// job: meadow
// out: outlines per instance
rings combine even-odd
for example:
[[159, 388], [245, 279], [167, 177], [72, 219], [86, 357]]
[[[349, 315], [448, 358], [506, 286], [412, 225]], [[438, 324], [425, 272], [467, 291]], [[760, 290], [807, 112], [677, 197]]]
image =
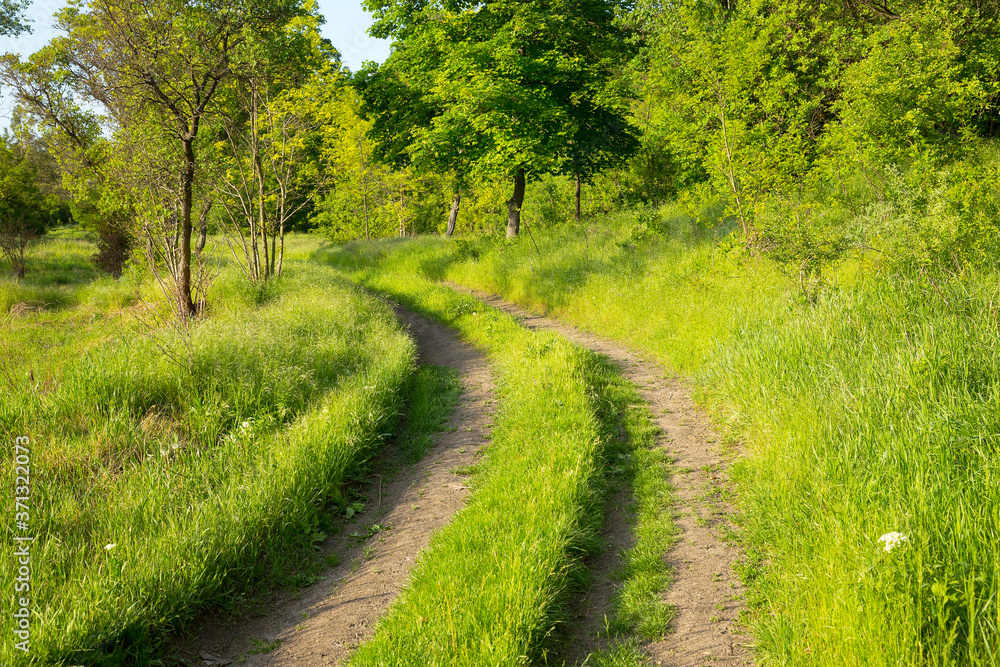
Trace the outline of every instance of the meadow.
[[[469, 471], [473, 500], [434, 540], [375, 637], [354, 655], [351, 664], [505, 664], [556, 660], [572, 639], [574, 596], [588, 588], [587, 558], [605, 547], [597, 537], [607, 493], [630, 490], [629, 522], [635, 537], [619, 576], [622, 586], [606, 637], [617, 653], [664, 634], [672, 610], [657, 598], [670, 580], [662, 555], [673, 539], [666, 457], [653, 447], [656, 434], [640, 398], [606, 360], [550, 334], [533, 333], [478, 300], [430, 282], [404, 260], [391, 267], [368, 265], [367, 258], [329, 248], [314, 253], [318, 239], [293, 237], [286, 276], [258, 288], [223, 264], [209, 294], [210, 316], [181, 325], [173, 323], [148, 274], [133, 266], [120, 281], [99, 277], [88, 263], [93, 244], [74, 231], [61, 230], [33, 250], [33, 274], [1, 284], [9, 302], [3, 333], [6, 383], [0, 414], [4, 432], [29, 436], [32, 611], [31, 654], [26, 658], [4, 644], [4, 664], [152, 664], [170, 658], [172, 639], [196, 627], [202, 613], [245, 614], [268, 590], [308, 585], [321, 568], [313, 546], [343, 525], [351, 499], [341, 492], [392, 431], [400, 433], [397, 466], [414, 464], [430, 447], [454, 397], [454, 378], [434, 367], [413, 368], [413, 347], [373, 289], [454, 328], [488, 355], [500, 379], [497, 423], [482, 462]], [[7, 450], [3, 478], [13, 487], [16, 452]], [[4, 560], [3, 578], [13, 587], [18, 564], [13, 557]], [[7, 533], [5, 551], [15, 554], [14, 535]]]
[[[446, 381], [414, 370], [413, 347], [375, 291], [453, 328], [485, 353], [497, 371], [499, 407], [492, 441], [473, 472], [471, 502], [432, 541], [398, 600], [350, 664], [557, 664], [572, 635], [573, 598], [588, 586], [587, 559], [604, 547], [596, 537], [609, 491], [630, 490], [632, 545], [597, 665], [642, 665], [641, 642], [662, 636], [671, 612], [657, 600], [671, 576], [660, 556], [671, 544], [668, 461], [651, 447], [656, 435], [634, 391], [606, 361], [551, 334], [528, 332], [508, 316], [440, 283], [445, 280], [490, 292], [629, 345], [690, 382], [723, 431], [733, 465], [739, 529], [732, 535], [747, 555], [737, 566], [749, 589], [746, 623], [761, 662], [795, 665], [988, 665], [1000, 663], [1000, 495], [997, 491], [1000, 399], [999, 304], [996, 276], [983, 272], [912, 274], [887, 271], [868, 255], [842, 262], [813, 300], [765, 257], [749, 257], [677, 206], [537, 229], [515, 240], [426, 238], [321, 247], [316, 239], [293, 236], [287, 275], [262, 290], [223, 267], [211, 290], [211, 316], [183, 326], [161, 323], [154, 284], [136, 268], [118, 281], [99, 277], [88, 265], [89, 242], [62, 231], [35, 249], [37, 272], [20, 282], [4, 281], [2, 428], [31, 438], [31, 519], [35, 622], [32, 664], [127, 664], [152, 661], [206, 609], [237, 612], [264, 589], [308, 583], [314, 543], [343, 522], [341, 486], [376, 451], [407, 403], [424, 405], [425, 433], [440, 423], [441, 404], [430, 399]], [[14, 451], [4, 450], [4, 483], [14, 488]], [[425, 435], [414, 434], [413, 461], [429, 446]], [[16, 562], [4, 559], [4, 581], [14, 582]], [[21, 659], [5, 644], [4, 664]]]
[[735, 536], [748, 552], [740, 573], [751, 586], [747, 617], [761, 661], [794, 665], [988, 665], [1000, 663], [1000, 494], [997, 487], [1000, 438], [1000, 358], [997, 277], [988, 272], [910, 273], [884, 271], [875, 256], [857, 256], [840, 264], [814, 303], [770, 261], [728, 246], [681, 208], [674, 206], [651, 212], [616, 214], [588, 224], [538, 228], [514, 241], [418, 239], [355, 250], [375, 268], [415, 273], [433, 281], [449, 281], [491, 292], [599, 334], [624, 341], [672, 371], [693, 379], [701, 399], [725, 430], [734, 459], [741, 530]]
[[[414, 348], [385, 305], [318, 265], [292, 264], [280, 282], [258, 290], [230, 269], [222, 268], [211, 293], [212, 316], [186, 325], [156, 324], [157, 306], [145, 300], [154, 290], [148, 279], [96, 280], [85, 264], [89, 244], [79, 239], [55, 239], [40, 246], [35, 261], [59, 265], [57, 270], [38, 270], [39, 283], [3, 284], [3, 293], [14, 302], [3, 323], [5, 386], [0, 408], [3, 433], [30, 437], [29, 527], [17, 535], [31, 535], [31, 664], [122, 664], [152, 660], [164, 650], [163, 641], [208, 608], [237, 610], [263, 586], [294, 585], [314, 567], [313, 544], [336, 526], [337, 508], [347, 504], [339, 489], [353, 471], [376, 452], [400, 414], [414, 367]], [[12, 532], [6, 532], [2, 576], [10, 599], [17, 569]], [[14, 489], [13, 446], [4, 448], [4, 488]], [[5, 640], [0, 661], [16, 665], [26, 657]], [[14, 497], [3, 498], [4, 512], [14, 515]], [[11, 616], [5, 613], [2, 633], [11, 637]]]

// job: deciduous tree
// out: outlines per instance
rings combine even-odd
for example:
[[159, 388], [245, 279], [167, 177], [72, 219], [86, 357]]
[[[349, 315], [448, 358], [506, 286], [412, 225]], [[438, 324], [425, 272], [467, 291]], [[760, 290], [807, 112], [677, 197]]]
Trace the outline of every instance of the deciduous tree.
[[[83, 100], [99, 109], [98, 119], [106, 132], [120, 138], [128, 135], [132, 158], [145, 159], [156, 153], [152, 163], [160, 175], [165, 162], [173, 172], [173, 192], [168, 196], [164, 188], [171, 180], [157, 180], [161, 187], [150, 188], [139, 179], [123, 179], [131, 197], [148, 199], [137, 209], [159, 221], [146, 227], [149, 241], [163, 242], [161, 257], [168, 262], [172, 279], [172, 300], [180, 316], [196, 315], [204, 295], [196, 293], [192, 285], [192, 228], [199, 206], [195, 200], [199, 175], [198, 155], [205, 140], [201, 128], [218, 109], [220, 93], [233, 74], [233, 65], [251, 36], [259, 41], [283, 32], [291, 19], [305, 13], [301, 0], [74, 0], [58, 14], [58, 26], [67, 33], [25, 64], [8, 59], [3, 77], [21, 91], [34, 88], [38, 95], [20, 95], [59, 128], [72, 134], [73, 128], [50, 112], [51, 100]], [[174, 148], [163, 152], [160, 143]], [[142, 169], [142, 162], [131, 165], [136, 169]], [[153, 234], [156, 227], [165, 233]]]
[[17, 155], [5, 138], [0, 138], [0, 252], [8, 262], [15, 277], [23, 278], [26, 273], [25, 252], [28, 246], [45, 234], [50, 218], [45, 209], [43, 198], [36, 183], [36, 168], [22, 155]]
[[[613, 84], [616, 73], [623, 63], [628, 42], [623, 25], [615, 20], [616, 0], [514, 0], [411, 3], [404, 0], [370, 0], [365, 4], [374, 14], [373, 36], [394, 38], [393, 53], [382, 66], [365, 69], [357, 79], [365, 102], [364, 111], [373, 118], [373, 135], [382, 159], [410, 161], [419, 172], [473, 174], [513, 180], [513, 193], [507, 204], [507, 237], [518, 234], [525, 189], [528, 178], [574, 170], [573, 145], [582, 161], [595, 133], [616, 133], [626, 128], [624, 91]], [[602, 142], [610, 150], [615, 141]]]

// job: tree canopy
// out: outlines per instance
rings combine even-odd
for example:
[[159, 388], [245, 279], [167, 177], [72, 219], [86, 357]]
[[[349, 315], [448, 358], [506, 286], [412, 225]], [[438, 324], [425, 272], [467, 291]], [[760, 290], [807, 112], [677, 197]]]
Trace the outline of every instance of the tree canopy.
[[30, 4], [30, 0], [0, 0], [0, 35], [15, 36], [29, 30], [29, 27], [24, 20], [22, 12]]
[[377, 156], [393, 163], [410, 162], [420, 171], [447, 171], [514, 179], [514, 195], [508, 203], [508, 237], [518, 233], [526, 178], [585, 170], [588, 164], [599, 162], [598, 155], [628, 151], [627, 92], [616, 77], [629, 44], [627, 29], [616, 18], [617, 2], [602, 0], [525, 1], [420, 3], [372, 0], [366, 5], [374, 14], [373, 36], [394, 38], [393, 53], [381, 67], [369, 67], [357, 77], [364, 101], [363, 113], [372, 117]]

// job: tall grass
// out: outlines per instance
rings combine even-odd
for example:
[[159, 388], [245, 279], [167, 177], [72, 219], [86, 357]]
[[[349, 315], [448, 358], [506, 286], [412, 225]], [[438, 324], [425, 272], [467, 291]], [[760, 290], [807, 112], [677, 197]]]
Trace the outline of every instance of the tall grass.
[[[355, 279], [400, 299], [407, 306], [452, 326], [485, 351], [495, 365], [500, 405], [493, 434], [467, 507], [436, 535], [414, 571], [410, 583], [379, 626], [374, 637], [351, 657], [351, 665], [517, 665], [544, 659], [565, 619], [569, 592], [580, 589], [581, 555], [595, 548], [594, 535], [601, 516], [599, 504], [603, 476], [611, 452], [608, 424], [602, 423], [599, 386], [608, 384], [609, 367], [592, 355], [551, 334], [529, 332], [506, 315], [466, 295], [427, 282], [405, 252], [392, 254], [386, 263], [369, 262], [360, 248], [361, 256], [348, 250], [320, 252], [319, 258], [353, 272]], [[375, 254], [400, 246], [390, 242], [371, 246], [368, 251]]]
[[[38, 537], [32, 548], [32, 652], [25, 657], [5, 639], [0, 650], [2, 664], [119, 664], [149, 659], [166, 633], [183, 625], [207, 605], [229, 606], [267, 579], [308, 558], [324, 504], [340, 502], [338, 488], [350, 470], [369, 455], [400, 408], [401, 392], [413, 366], [413, 344], [399, 329], [386, 306], [349, 286], [324, 268], [294, 266], [264, 306], [228, 313], [221, 307], [211, 318], [178, 328], [164, 328], [146, 337], [128, 333], [63, 366], [58, 378], [47, 390], [25, 383], [0, 399], [0, 424], [5, 434], [32, 436], [31, 531]], [[10, 600], [15, 562], [6, 555], [1, 576]], [[5, 447], [2, 479], [13, 489], [13, 452]], [[0, 630], [9, 639], [11, 618], [5, 613]], [[12, 535], [4, 533], [4, 552], [12, 553]], [[1, 503], [8, 516], [14, 512], [10, 495]]]
[[[736, 467], [745, 544], [752, 555], [742, 572], [752, 583], [750, 620], [762, 659], [792, 665], [992, 665], [1000, 663], [1000, 336], [998, 276], [986, 272], [936, 278], [875, 273], [863, 263], [849, 264], [814, 306], [803, 303], [792, 285], [764, 259], [744, 259], [696, 232], [691, 220], [674, 207], [651, 216], [618, 216], [587, 228], [539, 230], [513, 243], [418, 240], [395, 249], [413, 271], [487, 290], [637, 347], [673, 370], [692, 376], [719, 419], [745, 440], [744, 457]], [[888, 553], [879, 537], [896, 530], [908, 540]], [[387, 249], [369, 249], [369, 261]]]

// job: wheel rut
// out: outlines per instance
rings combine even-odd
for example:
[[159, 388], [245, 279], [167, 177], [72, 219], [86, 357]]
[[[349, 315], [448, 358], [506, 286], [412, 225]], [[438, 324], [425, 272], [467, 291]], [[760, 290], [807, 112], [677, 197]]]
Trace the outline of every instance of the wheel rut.
[[[517, 318], [529, 329], [555, 331], [575, 343], [608, 357], [628, 380], [635, 384], [662, 432], [656, 445], [663, 448], [673, 461], [672, 482], [676, 501], [674, 518], [680, 534], [674, 546], [664, 556], [673, 570], [673, 581], [663, 600], [677, 609], [671, 631], [664, 640], [642, 646], [651, 664], [675, 667], [696, 667], [719, 664], [754, 665], [748, 637], [739, 633], [738, 616], [744, 607], [743, 586], [732, 566], [741, 558], [738, 549], [723, 538], [730, 528], [731, 507], [725, 502], [725, 491], [729, 486], [728, 465], [716, 434], [702, 411], [694, 404], [689, 387], [679, 380], [667, 377], [662, 369], [625, 347], [548, 318], [532, 314], [496, 296], [450, 284]], [[599, 563], [594, 578], [596, 603], [585, 604], [587, 618], [581, 625], [580, 645], [593, 644], [591, 613], [609, 608], [611, 575]], [[609, 543], [623, 542], [613, 535], [622, 529], [605, 521], [604, 530], [611, 533]], [[608, 520], [623, 514], [613, 506]], [[613, 566], [619, 560], [613, 555], [604, 559]]]
[[[396, 315], [416, 339], [420, 363], [452, 367], [459, 371], [462, 391], [460, 401], [441, 433], [434, 435], [435, 446], [414, 466], [392, 473], [393, 446], [385, 452], [367, 495], [366, 509], [356, 522], [322, 545], [322, 552], [342, 555], [341, 563], [325, 572], [318, 583], [295, 593], [283, 593], [268, 603], [266, 613], [259, 617], [225, 621], [208, 617], [198, 635], [177, 652], [188, 665], [204, 666], [238, 664], [256, 667], [340, 665], [354, 648], [372, 635], [375, 625], [409, 579], [410, 572], [432, 536], [464, 505], [469, 489], [455, 469], [470, 466], [478, 460], [478, 452], [489, 437], [494, 402], [492, 374], [484, 358], [445, 327], [396, 306]], [[362, 542], [349, 533], [370, 531], [375, 524], [381, 529]]]

